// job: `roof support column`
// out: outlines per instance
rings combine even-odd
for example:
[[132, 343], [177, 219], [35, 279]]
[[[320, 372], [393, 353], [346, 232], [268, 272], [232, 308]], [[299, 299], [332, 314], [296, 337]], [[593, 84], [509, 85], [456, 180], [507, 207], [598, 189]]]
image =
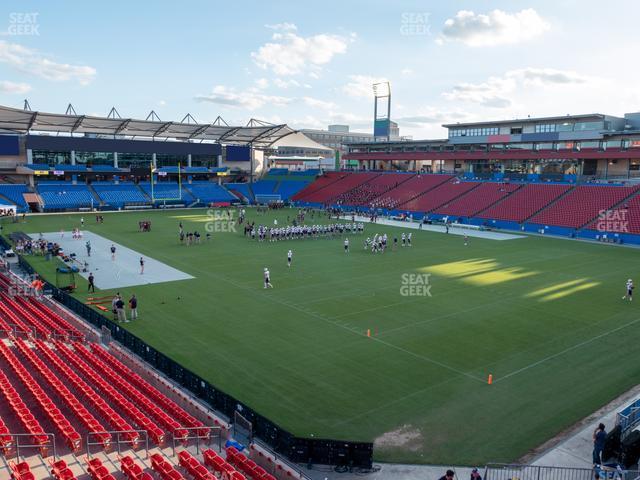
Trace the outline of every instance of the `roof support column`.
[[188, 154], [187, 157], [187, 167], [190, 168], [192, 167], [192, 154]]
[[26, 154], [27, 164], [33, 164], [33, 153], [32, 149], [28, 149], [30, 148], [26, 149]]
[[75, 150], [71, 150], [70, 153], [70, 159], [71, 165], [75, 166], [76, 164]]
[[155, 170], [157, 168], [156, 157], [156, 153], [153, 153], [152, 156], [152, 165]]
[[119, 168], [118, 165], [118, 152], [113, 152], [114, 159], [113, 166], [115, 169]]

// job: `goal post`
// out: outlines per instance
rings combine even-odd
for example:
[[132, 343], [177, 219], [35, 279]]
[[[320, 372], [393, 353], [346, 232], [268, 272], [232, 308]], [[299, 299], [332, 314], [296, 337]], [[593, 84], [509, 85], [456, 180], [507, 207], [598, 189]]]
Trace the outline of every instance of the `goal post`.
[[181, 164], [182, 163], [178, 162], [178, 179], [178, 197], [166, 197], [164, 196], [156, 197], [156, 189], [155, 185], [154, 174], [158, 174], [158, 169], [151, 163], [150, 170], [150, 178], [151, 196], [152, 202], [161, 201], [183, 201], [182, 191], [181, 170]]

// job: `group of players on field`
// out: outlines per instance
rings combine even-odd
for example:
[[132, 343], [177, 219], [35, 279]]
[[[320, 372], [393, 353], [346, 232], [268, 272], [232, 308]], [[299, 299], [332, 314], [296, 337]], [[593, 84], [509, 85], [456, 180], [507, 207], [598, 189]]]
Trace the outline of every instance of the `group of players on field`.
[[250, 231], [246, 229], [245, 234], [249, 236], [252, 240], [265, 241], [273, 241], [310, 238], [332, 238], [346, 234], [364, 233], [364, 223], [336, 223], [338, 224], [316, 225], [306, 225], [279, 227], [267, 227], [263, 225], [254, 226]]
[[[372, 240], [368, 236], [364, 243], [364, 249], [369, 250], [373, 253], [384, 253], [387, 247], [388, 242], [388, 238], [386, 233], [382, 235], [375, 234]], [[401, 235], [401, 243], [402, 247], [412, 247], [412, 234], [410, 231], [407, 235], [404, 231]], [[397, 236], [393, 238], [393, 249], [396, 250], [398, 243], [398, 238]]]

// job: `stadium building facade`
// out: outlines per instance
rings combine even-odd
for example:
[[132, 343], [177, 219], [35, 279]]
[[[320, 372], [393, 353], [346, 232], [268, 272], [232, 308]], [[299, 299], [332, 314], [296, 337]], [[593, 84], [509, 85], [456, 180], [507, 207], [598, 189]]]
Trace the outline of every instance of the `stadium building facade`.
[[524, 178], [528, 175], [542, 175], [550, 178], [571, 180], [581, 177], [612, 179], [640, 177], [640, 113], [629, 113], [621, 117], [595, 113], [589, 114], [466, 123], [445, 124], [448, 134], [446, 139], [379, 142], [355, 142], [350, 144], [344, 158], [357, 163], [358, 168], [369, 170], [405, 170], [461, 174], [478, 178], [489, 178], [503, 175], [512, 178]]

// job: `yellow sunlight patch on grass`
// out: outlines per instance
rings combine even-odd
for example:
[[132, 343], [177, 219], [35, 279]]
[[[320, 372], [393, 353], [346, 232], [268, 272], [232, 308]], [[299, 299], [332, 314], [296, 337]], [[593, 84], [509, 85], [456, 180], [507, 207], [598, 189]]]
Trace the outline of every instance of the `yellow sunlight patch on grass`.
[[476, 286], [481, 286], [492, 285], [528, 277], [540, 273], [532, 270], [528, 271], [520, 267], [515, 267], [501, 268], [501, 265], [494, 259], [476, 259], [472, 259], [452, 262], [419, 268], [419, 271], [452, 278], [459, 278], [464, 282]]
[[541, 296], [575, 285], [586, 281], [586, 278], [581, 278], [579, 279], [573, 280], [566, 282], [553, 285], [543, 288], [536, 290], [525, 295], [527, 297], [534, 297]]
[[565, 297], [571, 295], [580, 291], [586, 290], [597, 286], [601, 284], [600, 282], [588, 282], [555, 293], [547, 295], [539, 299], [539, 301], [544, 302], [554, 300]]

